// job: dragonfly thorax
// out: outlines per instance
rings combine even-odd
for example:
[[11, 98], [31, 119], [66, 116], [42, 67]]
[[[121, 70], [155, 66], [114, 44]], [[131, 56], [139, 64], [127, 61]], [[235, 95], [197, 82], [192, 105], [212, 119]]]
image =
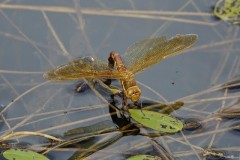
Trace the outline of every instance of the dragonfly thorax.
[[133, 87], [129, 87], [126, 91], [126, 93], [125, 93], [127, 98], [131, 99], [131, 101], [136, 102], [139, 100], [141, 93], [141, 91], [139, 87], [137, 86], [131, 86]]

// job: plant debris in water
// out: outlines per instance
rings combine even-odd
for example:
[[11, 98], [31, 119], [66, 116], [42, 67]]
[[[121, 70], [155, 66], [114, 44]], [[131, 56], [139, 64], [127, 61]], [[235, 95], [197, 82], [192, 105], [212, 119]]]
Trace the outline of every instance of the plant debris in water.
[[94, 153], [107, 147], [121, 138], [124, 135], [120, 132], [116, 132], [113, 134], [109, 134], [106, 138], [106, 136], [99, 139], [99, 136], [93, 136], [86, 138], [88, 137], [83, 137], [71, 139], [59, 145], [58, 147], [62, 147], [66, 148], [70, 147], [79, 148], [77, 149], [81, 151], [76, 151], [68, 160], [79, 160], [87, 157]]
[[226, 160], [228, 156], [226, 156], [226, 154], [222, 151], [217, 150], [213, 149], [205, 149], [203, 152], [203, 157], [207, 158], [205, 159], [208, 160]]
[[237, 133], [239, 136], [240, 129], [240, 125], [238, 121], [237, 123], [235, 123], [231, 125], [232, 129], [232, 131]]
[[223, 109], [218, 112], [217, 115], [223, 118], [238, 119], [240, 118], [240, 99], [236, 101], [236, 102], [231, 105], [230, 105]]
[[70, 136], [83, 134], [87, 134], [87, 135], [91, 134], [95, 134], [99, 133], [98, 134], [106, 132], [116, 131], [117, 129], [116, 125], [112, 122], [108, 120], [100, 122], [99, 122], [95, 124], [89, 126], [76, 128], [74, 129], [69, 130], [63, 134], [65, 135], [63, 136]]
[[214, 10], [214, 14], [221, 19], [225, 21], [228, 21], [234, 24], [240, 24], [240, 0], [219, 0], [216, 4]]
[[[238, 76], [234, 76], [231, 80], [227, 82], [222, 85], [223, 89], [228, 89], [228, 90], [233, 92], [236, 91], [240, 91], [240, 75], [236, 75]], [[240, 6], [239, 9], [240, 11]]]
[[[184, 106], [184, 102], [180, 101], [178, 101], [172, 104], [166, 104], [156, 103], [148, 104], [148, 106], [144, 107], [144, 110], [151, 110], [159, 112], [165, 114], [170, 114], [170, 113], [179, 109]], [[144, 101], [143, 104], [144, 106]]]
[[146, 155], [135, 155], [137, 156], [133, 156], [127, 159], [128, 160], [162, 160], [162, 158], [156, 156]]
[[143, 125], [154, 130], [160, 131], [168, 133], [174, 133], [179, 131], [182, 130], [183, 126], [183, 123], [179, 120], [170, 116], [170, 115], [160, 113], [146, 110], [133, 109], [129, 109], [131, 116], [134, 120]]
[[[68, 137], [68, 139], [70, 135], [71, 138], [66, 140], [63, 142], [57, 145], [56, 147], [67, 148], [72, 147], [77, 148], [82, 151], [76, 151], [69, 159], [69, 160], [73, 160], [82, 159], [110, 145], [122, 137], [124, 135], [120, 132], [116, 132], [116, 134], [111, 134], [109, 135], [105, 138], [99, 138], [101, 133], [107, 133], [118, 130], [118, 129], [115, 124], [112, 121], [106, 120], [88, 126], [80, 127], [73, 129], [70, 130], [64, 133], [64, 137]], [[48, 152], [51, 150], [47, 151]]]

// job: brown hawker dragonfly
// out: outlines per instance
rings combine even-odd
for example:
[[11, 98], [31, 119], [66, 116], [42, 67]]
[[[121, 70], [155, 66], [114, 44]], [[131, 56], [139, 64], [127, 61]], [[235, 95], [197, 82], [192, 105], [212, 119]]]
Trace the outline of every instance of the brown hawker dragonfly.
[[108, 61], [103, 61], [97, 58], [87, 57], [81, 58], [77, 58], [64, 65], [59, 66], [49, 71], [44, 74], [44, 78], [51, 81], [55, 81], [76, 80], [86, 78], [93, 79], [97, 78], [116, 79], [120, 80], [124, 95], [123, 102], [125, 102], [130, 98], [132, 102], [136, 102], [140, 99], [141, 91], [139, 87], [138, 87], [134, 78], [135, 74], [136, 74], [157, 63], [160, 61], [177, 54], [185, 50], [191, 46], [195, 43], [197, 39], [197, 35], [193, 34], [187, 34], [185, 35], [177, 35], [168, 40], [165, 36], [154, 37], [137, 42], [128, 48], [127, 53], [121, 56], [116, 53], [117, 52], [112, 51], [109, 56]]

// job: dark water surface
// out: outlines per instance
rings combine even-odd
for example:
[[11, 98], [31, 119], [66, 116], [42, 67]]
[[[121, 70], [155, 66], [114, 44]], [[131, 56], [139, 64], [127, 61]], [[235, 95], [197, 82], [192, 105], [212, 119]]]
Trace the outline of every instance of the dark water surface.
[[[225, 154], [225, 159], [230, 158], [238, 159], [240, 151], [239, 129], [232, 130], [233, 125], [239, 124], [238, 116], [225, 118], [216, 114], [221, 110], [229, 106], [236, 105], [232, 112], [239, 112], [239, 92], [224, 88], [218, 85], [230, 80], [239, 75], [240, 66], [239, 27], [216, 19], [212, 14], [212, 8], [216, 1], [208, 1], [204, 0], [198, 1], [184, 0], [180, 1], [158, 0], [147, 1], [143, 0], [99, 0], [89, 1], [85, 0], [79, 1], [75, 0], [67, 1], [59, 0], [50, 2], [46, 0], [37, 1], [23, 0], [3, 2], [0, 5], [0, 102], [3, 107], [0, 135], [2, 137], [12, 132], [25, 131], [36, 131], [60, 137], [68, 130], [84, 126], [88, 126], [106, 120], [112, 121], [107, 103], [90, 90], [83, 93], [75, 93], [76, 80], [61, 83], [47, 82], [43, 79], [42, 74], [54, 66], [66, 63], [75, 57], [84, 56], [96, 56], [106, 60], [110, 51], [114, 50], [123, 55], [127, 48], [135, 42], [152, 36], [163, 35], [169, 38], [178, 34], [198, 34], [198, 41], [190, 49], [179, 55], [169, 58], [137, 75], [136, 78], [142, 90], [142, 101], [149, 99], [165, 103], [171, 103], [180, 99], [185, 103], [183, 107], [171, 114], [182, 119], [196, 118], [203, 125], [195, 130], [188, 130], [172, 135], [156, 137], [152, 139], [146, 136], [136, 135], [123, 136], [111, 144], [107, 145], [101, 150], [91, 155], [86, 159], [114, 159], [119, 160], [135, 154], [171, 155], [169, 159], [185, 160], [202, 159], [207, 147]], [[47, 153], [47, 157], [54, 160], [62, 160], [69, 159], [81, 144], [65, 148], [55, 149]], [[38, 143], [41, 147], [46, 147], [47, 139], [32, 136], [12, 139], [15, 145], [22, 144], [28, 148], [37, 148]], [[116, 135], [116, 140], [120, 133], [116, 131], [93, 139], [93, 144], [104, 138]], [[108, 101], [112, 99], [105, 93], [100, 93]], [[121, 106], [121, 99], [117, 98], [116, 105]], [[204, 155], [209, 159], [217, 158], [209, 156]], [[113, 83], [119, 85], [117, 81]]]

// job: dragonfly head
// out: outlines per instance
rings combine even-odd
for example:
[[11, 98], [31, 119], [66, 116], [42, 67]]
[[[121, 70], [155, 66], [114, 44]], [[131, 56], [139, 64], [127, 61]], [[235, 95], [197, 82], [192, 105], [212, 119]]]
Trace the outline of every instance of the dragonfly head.
[[129, 87], [126, 92], [126, 94], [127, 98], [131, 99], [132, 102], [137, 102], [139, 100], [141, 93], [141, 91], [139, 87], [137, 86], [131, 86], [133, 87]]

